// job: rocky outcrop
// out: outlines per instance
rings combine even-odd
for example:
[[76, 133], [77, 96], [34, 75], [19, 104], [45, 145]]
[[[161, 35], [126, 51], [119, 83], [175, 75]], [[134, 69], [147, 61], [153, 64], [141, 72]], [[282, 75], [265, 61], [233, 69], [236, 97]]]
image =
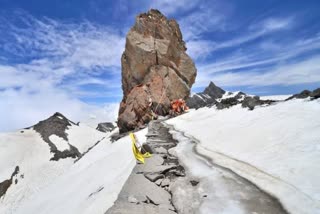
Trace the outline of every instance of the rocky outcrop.
[[251, 97], [252, 96], [247, 96], [247, 98], [246, 96], [242, 102], [242, 107], [247, 108], [250, 110], [252, 110], [257, 106], [265, 105], [269, 105], [275, 102], [276, 101], [270, 100], [261, 100], [259, 96], [255, 96]]
[[14, 179], [18, 174], [20, 170], [19, 171], [19, 166], [16, 166], [13, 173], [12, 174], [10, 178], [5, 180], [1, 182], [0, 183], [0, 200], [1, 198], [1, 197], [5, 196], [5, 195], [7, 191], [13, 183], [13, 181], [16, 185], [18, 181], [16, 177], [15, 182]]
[[304, 99], [310, 97], [312, 99], [318, 99], [320, 96], [320, 88], [313, 90], [312, 92], [308, 90], [304, 90], [301, 92], [297, 94], [295, 94], [292, 96], [286, 99], [286, 101], [288, 100], [295, 99], [293, 98], [298, 99]]
[[218, 87], [212, 82], [210, 82], [209, 86], [205, 88], [205, 89], [203, 92], [195, 94], [187, 99], [186, 103], [189, 108], [194, 108], [196, 109], [207, 106], [211, 106], [217, 103], [216, 99], [221, 98], [225, 93], [226, 92], [222, 89]]
[[261, 100], [259, 96], [250, 96], [242, 92], [233, 93], [224, 91], [224, 90], [217, 86], [212, 82], [210, 82], [209, 86], [205, 88], [203, 92], [195, 94], [187, 100], [187, 105], [189, 108], [193, 108], [197, 109], [203, 107], [210, 107], [214, 106], [219, 110], [231, 107], [238, 104], [242, 104], [242, 108], [247, 108], [252, 111], [256, 106], [265, 105], [269, 105], [276, 101], [270, 100]]
[[157, 10], [151, 9], [149, 12], [137, 15], [135, 24], [127, 34], [125, 50], [121, 58], [123, 99], [120, 106], [118, 121], [118, 126], [121, 132], [129, 131], [149, 122], [152, 117], [152, 112], [162, 115], [168, 115], [171, 101], [179, 98], [186, 99], [190, 93], [190, 89], [196, 78], [196, 69], [194, 64], [190, 57], [186, 54], [186, 48], [178, 23], [174, 20], [169, 20]]
[[217, 86], [211, 81], [208, 87], [206, 87], [203, 93], [208, 95], [212, 98], [215, 99], [222, 98], [222, 97], [226, 92], [226, 91]]
[[104, 133], [109, 132], [110, 132], [114, 130], [115, 128], [114, 124], [110, 122], [107, 122], [103, 123], [99, 123], [96, 129], [101, 132], [106, 132]]
[[62, 151], [60, 151], [55, 144], [51, 141], [49, 137], [52, 135], [55, 135], [63, 139], [68, 142], [68, 136], [66, 132], [72, 125], [76, 125], [75, 123], [69, 120], [63, 115], [60, 113], [56, 112], [56, 113], [47, 119], [42, 121], [41, 121], [32, 127], [35, 131], [39, 133], [44, 141], [48, 144], [50, 148], [50, 152], [54, 154], [52, 158], [49, 160], [54, 161], [58, 161], [59, 159], [68, 158], [77, 158], [81, 156], [81, 154], [76, 147], [68, 143], [69, 147], [70, 148]]

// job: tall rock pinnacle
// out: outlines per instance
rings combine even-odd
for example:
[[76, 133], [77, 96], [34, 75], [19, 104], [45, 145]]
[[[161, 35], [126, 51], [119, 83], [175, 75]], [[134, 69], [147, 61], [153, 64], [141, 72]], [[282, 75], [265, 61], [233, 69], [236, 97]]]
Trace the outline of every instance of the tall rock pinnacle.
[[178, 23], [174, 20], [169, 20], [158, 10], [151, 9], [149, 12], [137, 15], [135, 24], [127, 34], [125, 50], [122, 56], [121, 62], [122, 66], [122, 79], [123, 99], [120, 105], [118, 124], [121, 132], [125, 132], [133, 129], [150, 121], [152, 117], [152, 111], [159, 115], [165, 115], [169, 113], [170, 105], [170, 101], [181, 98], [184, 99], [188, 97], [190, 93], [190, 89], [196, 78], [196, 69], [194, 64], [190, 57], [186, 54], [186, 49]]

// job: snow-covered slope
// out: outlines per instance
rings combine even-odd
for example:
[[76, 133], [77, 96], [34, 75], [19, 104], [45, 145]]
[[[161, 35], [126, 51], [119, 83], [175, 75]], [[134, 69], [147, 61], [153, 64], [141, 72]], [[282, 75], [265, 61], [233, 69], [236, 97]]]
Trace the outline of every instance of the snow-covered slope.
[[[111, 133], [103, 133], [81, 123], [77, 125], [59, 115], [55, 115], [44, 122], [37, 129], [33, 127], [16, 132], [0, 134], [0, 192], [5, 192], [0, 199], [0, 214], [24, 213], [36, 214], [61, 213], [103, 213], [112, 205], [135, 164], [131, 148], [130, 139], [126, 137], [112, 143], [109, 137]], [[144, 136], [147, 130], [142, 130], [137, 135], [141, 142], [145, 141]], [[67, 128], [62, 126], [67, 120]], [[65, 122], [56, 124], [60, 119]], [[62, 131], [64, 127], [65, 136]]]
[[304, 100], [293, 100], [266, 107], [260, 107], [251, 112], [238, 105], [231, 108], [218, 111], [214, 108], [204, 108], [197, 110], [192, 110], [188, 113], [167, 122], [172, 125], [178, 130], [183, 131], [186, 135], [194, 138], [198, 141], [197, 152], [210, 158], [217, 164], [232, 170], [241, 176], [251, 181], [270, 194], [278, 198], [287, 210], [291, 213], [320, 213], [320, 116], [320, 100], [302, 99]]

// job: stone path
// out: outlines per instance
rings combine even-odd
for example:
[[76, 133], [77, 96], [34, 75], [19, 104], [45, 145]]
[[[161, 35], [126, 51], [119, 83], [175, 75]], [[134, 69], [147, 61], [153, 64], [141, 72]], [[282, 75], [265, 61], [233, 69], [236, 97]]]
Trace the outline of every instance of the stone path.
[[147, 142], [153, 153], [152, 157], [147, 159], [145, 164], [137, 164], [122, 189], [113, 207], [112, 207], [105, 213], [110, 214], [134, 214], [151, 213], [167, 214], [176, 213], [175, 208], [171, 201], [171, 194], [168, 188], [171, 182], [177, 177], [185, 176], [184, 169], [179, 163], [178, 159], [174, 156], [168, 153], [169, 149], [176, 146], [177, 142], [172, 137], [167, 128], [162, 125], [160, 121], [152, 121], [149, 125], [149, 129], [147, 137]]
[[[105, 214], [141, 214], [146, 213], [150, 214], [197, 213], [208, 213], [207, 211], [218, 213], [242, 213], [284, 214], [287, 213], [282, 207], [280, 203], [272, 197], [259, 189], [253, 184], [239, 176], [219, 166], [210, 165], [195, 153], [193, 147], [195, 145], [190, 138], [190, 143], [182, 150], [183, 154], [189, 156], [183, 160], [189, 160], [191, 165], [196, 163], [207, 173], [202, 177], [192, 175], [192, 171], [187, 170], [188, 161], [179, 162], [175, 152], [171, 148], [176, 147], [178, 142], [174, 140], [169, 132], [169, 128], [163, 125], [161, 120], [150, 122], [147, 137], [147, 143], [150, 147], [153, 153], [152, 157], [147, 159], [145, 164], [137, 164], [122, 189], [115, 203]], [[238, 207], [234, 210], [229, 210], [230, 206], [231, 208]]]

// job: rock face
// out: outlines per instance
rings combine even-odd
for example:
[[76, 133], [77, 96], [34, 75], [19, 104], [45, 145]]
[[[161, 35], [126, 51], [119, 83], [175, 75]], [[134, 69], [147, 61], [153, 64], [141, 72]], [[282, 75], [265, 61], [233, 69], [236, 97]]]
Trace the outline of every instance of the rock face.
[[196, 69], [194, 64], [190, 57], [186, 54], [186, 49], [178, 23], [174, 20], [169, 20], [157, 10], [151, 9], [149, 12], [137, 15], [135, 24], [127, 34], [125, 50], [121, 58], [122, 70], [122, 79], [123, 99], [120, 105], [118, 124], [120, 132], [126, 132], [142, 125], [150, 121], [152, 117], [152, 111], [160, 115], [166, 115], [169, 111], [171, 101], [179, 98], [186, 99], [190, 93], [190, 89], [196, 78]]
[[298, 94], [294, 94], [294, 95], [286, 99], [286, 100], [290, 100], [295, 98], [298, 99], [304, 99], [310, 97], [313, 101], [313, 99], [317, 99], [320, 98], [320, 88], [318, 88], [312, 91], [312, 92], [308, 90], [304, 90]]
[[224, 90], [217, 86], [212, 82], [210, 82], [209, 86], [205, 88], [203, 92], [195, 94], [187, 99], [187, 104], [189, 108], [193, 108], [197, 109], [203, 107], [211, 107], [215, 106], [218, 109], [224, 109], [241, 103], [243, 108], [247, 108], [252, 111], [256, 106], [266, 105], [270, 105], [276, 101], [270, 100], [261, 100], [259, 96], [250, 96], [242, 92], [233, 93], [224, 91]]
[[101, 132], [105, 132], [105, 133], [113, 131], [115, 128], [114, 124], [110, 122], [107, 122], [103, 123], [99, 123], [96, 129]]
[[35, 131], [39, 133], [44, 141], [50, 146], [50, 152], [54, 154], [54, 156], [49, 160], [54, 161], [58, 161], [59, 159], [68, 158], [77, 158], [81, 156], [81, 154], [76, 147], [68, 143], [69, 147], [69, 149], [65, 149], [64, 151], [60, 151], [57, 147], [50, 139], [50, 135], [55, 135], [63, 139], [68, 142], [68, 136], [66, 132], [72, 125], [76, 125], [75, 123], [67, 119], [65, 116], [58, 112], [56, 112], [56, 113], [47, 119], [42, 121], [41, 121], [32, 127]]
[[217, 86], [212, 82], [210, 82], [209, 86], [205, 88], [205, 89], [203, 92], [195, 94], [191, 97], [187, 99], [186, 103], [189, 108], [194, 108], [196, 109], [207, 106], [211, 106], [217, 103], [216, 99], [222, 98], [222, 97], [225, 93], [225, 91], [219, 87]]

